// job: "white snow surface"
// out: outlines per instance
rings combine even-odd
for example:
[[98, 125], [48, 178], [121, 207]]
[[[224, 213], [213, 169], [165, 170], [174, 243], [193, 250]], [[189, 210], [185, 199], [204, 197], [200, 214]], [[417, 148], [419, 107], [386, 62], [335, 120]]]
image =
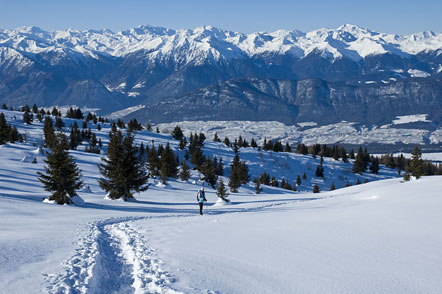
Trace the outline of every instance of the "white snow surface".
[[[279, 179], [283, 176], [292, 183], [299, 172], [306, 171], [308, 178], [295, 192], [264, 186], [264, 191], [256, 196], [252, 184], [241, 187], [238, 193], [229, 194], [232, 205], [214, 206], [218, 198], [215, 190], [206, 186], [205, 216], [199, 216], [195, 195], [201, 184], [195, 171], [188, 182], [170, 180], [167, 185], [158, 185], [151, 179], [152, 186], [146, 191], [135, 195], [137, 200], [128, 202], [105, 200], [105, 192], [98, 187], [100, 155], [84, 153], [84, 145], [71, 152], [80, 167], [87, 188], [79, 190], [78, 205], [43, 204], [42, 199], [48, 196], [37, 179], [36, 172], [43, 170], [45, 156], [41, 151], [42, 123], [24, 125], [18, 112], [4, 111], [8, 122], [17, 126], [20, 132], [27, 134], [25, 143], [0, 145], [0, 288], [2, 293], [439, 293], [442, 287], [441, 221], [442, 177], [425, 177], [419, 180], [403, 183], [395, 175], [395, 171], [382, 167], [379, 175], [355, 175], [350, 172], [351, 164], [324, 158], [325, 179], [312, 177], [319, 158], [286, 153], [260, 152], [251, 148], [240, 149], [239, 155], [249, 166], [252, 177], [265, 170]], [[169, 136], [142, 131], [136, 134], [136, 142], [145, 144], [169, 142], [181, 157], [184, 153], [177, 150], [178, 143]], [[234, 152], [222, 144], [207, 141], [203, 150], [206, 155], [223, 157], [226, 173]], [[357, 179], [370, 178], [370, 183], [311, 195], [311, 185], [316, 182], [325, 192], [333, 180], [338, 188], [347, 180], [353, 184]], [[109, 125], [104, 124], [101, 131], [90, 125], [106, 146]], [[26, 154], [37, 157], [37, 164], [21, 161]], [[73, 120], [66, 119], [64, 132]]]
[[429, 120], [427, 120], [427, 114], [414, 114], [416, 115], [397, 116], [397, 119], [393, 120], [392, 124], [405, 124], [415, 122], [432, 122]]
[[[354, 122], [343, 121], [339, 123], [321, 126], [317, 126], [310, 123], [300, 123], [300, 128], [295, 125], [289, 126], [279, 122], [271, 121], [184, 121], [180, 122], [158, 124], [158, 127], [165, 132], [171, 132], [175, 126], [179, 125], [188, 136], [192, 132], [204, 132], [209, 138], [213, 138], [215, 132], [222, 141], [226, 136], [232, 139], [236, 138], [240, 135], [249, 141], [253, 138], [261, 143], [265, 138], [282, 140], [291, 144], [301, 142], [308, 145], [317, 144], [365, 144], [370, 143], [393, 144], [399, 143], [412, 144], [424, 144], [426, 138], [431, 138], [432, 142], [442, 141], [438, 131], [432, 132], [422, 129], [414, 129], [396, 128], [390, 125], [386, 125], [381, 127], [373, 126], [359, 126]], [[397, 122], [403, 124], [418, 121], [426, 121], [426, 115], [412, 115], [408, 116], [398, 117]]]
[[[4, 48], [23, 52], [38, 53], [51, 51], [56, 52], [60, 55], [74, 53], [79, 53], [95, 58], [100, 54], [115, 56], [123, 56], [139, 50], [145, 50], [149, 60], [173, 60], [180, 64], [194, 63], [198, 64], [207, 59], [225, 59], [240, 58], [262, 54], [291, 54], [297, 57], [301, 58], [313, 52], [318, 52], [326, 58], [338, 59], [344, 56], [357, 61], [369, 55], [392, 53], [406, 57], [410, 55], [425, 51], [434, 51], [442, 48], [442, 33], [427, 32], [405, 35], [386, 34], [359, 27], [354, 25], [347, 24], [334, 29], [323, 28], [306, 33], [295, 30], [278, 30], [274, 32], [259, 32], [247, 34], [219, 29], [211, 26], [201, 26], [194, 29], [186, 29], [176, 30], [159, 27], [147, 26], [141, 26], [116, 33], [106, 29], [100, 30], [79, 30], [71, 29], [48, 32], [36, 27], [21, 27], [10, 30], [0, 30], [0, 49]], [[14, 54], [13, 50], [5, 54]]]

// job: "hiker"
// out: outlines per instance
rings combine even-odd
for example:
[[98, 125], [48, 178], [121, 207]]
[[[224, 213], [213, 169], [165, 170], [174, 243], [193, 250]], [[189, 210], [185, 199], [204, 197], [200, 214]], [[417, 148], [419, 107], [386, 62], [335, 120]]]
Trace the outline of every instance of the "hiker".
[[202, 186], [201, 188], [197, 193], [197, 200], [199, 204], [200, 214], [201, 215], [203, 215], [202, 211], [203, 209], [203, 203], [208, 200], [205, 198], [205, 194], [204, 189]]

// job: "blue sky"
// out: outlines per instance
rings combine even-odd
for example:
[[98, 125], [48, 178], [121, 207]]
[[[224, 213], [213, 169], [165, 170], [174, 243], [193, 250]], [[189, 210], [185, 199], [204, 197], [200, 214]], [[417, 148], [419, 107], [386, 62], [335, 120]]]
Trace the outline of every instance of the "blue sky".
[[34, 25], [49, 30], [70, 28], [83, 29], [91, 28], [93, 29], [108, 28], [114, 31], [122, 30], [144, 24], [178, 29], [183, 28], [194, 28], [201, 25], [211, 25], [221, 28], [248, 33], [256, 31], [273, 31], [279, 29], [298, 29], [302, 31], [308, 31], [324, 27], [335, 28], [342, 24], [350, 23], [382, 32], [404, 34], [430, 30], [442, 33], [442, 0], [404, 0], [400, 1], [392, 0], [350, 1], [336, 0], [332, 1], [314, 0], [309, 1], [269, 0], [221, 0], [127, 0], [113, 1], [80, 0], [74, 1], [56, 0], [0, 0], [0, 28], [11, 28]]

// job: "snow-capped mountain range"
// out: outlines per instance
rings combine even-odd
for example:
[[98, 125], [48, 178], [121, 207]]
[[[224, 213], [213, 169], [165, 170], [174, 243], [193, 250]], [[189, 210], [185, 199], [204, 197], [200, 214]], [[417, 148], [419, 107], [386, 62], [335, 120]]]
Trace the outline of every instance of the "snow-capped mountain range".
[[430, 123], [412, 127], [433, 132], [442, 127], [442, 33], [426, 32], [402, 36], [377, 32], [352, 25], [344, 25], [336, 29], [321, 29], [310, 32], [280, 30], [270, 33], [263, 32], [247, 34], [223, 30], [209, 26], [198, 27], [192, 30], [175, 30], [157, 27], [143, 26], [115, 33], [109, 30], [67, 30], [48, 32], [36, 27], [24, 27], [11, 30], [0, 30], [0, 102], [15, 107], [26, 104], [51, 107], [75, 105], [95, 109], [101, 114], [130, 118], [135, 117], [142, 122], [163, 123], [186, 121], [278, 121], [290, 125], [308, 122], [316, 123], [319, 127], [345, 121], [363, 126], [382, 126], [390, 123], [399, 116], [425, 115]]
[[0, 30], [0, 46], [14, 49], [24, 52], [40, 54], [44, 52], [61, 50], [76, 52], [94, 57], [98, 54], [120, 57], [143, 49], [152, 60], [159, 59], [171, 58], [180, 63], [203, 63], [208, 57], [217, 60], [239, 58], [247, 58], [263, 54], [290, 54], [300, 59], [315, 51], [319, 51], [325, 57], [335, 59], [345, 57], [358, 61], [370, 55], [393, 54], [405, 57], [423, 52], [442, 50], [442, 33], [424, 32], [402, 36], [393, 34], [380, 33], [353, 25], [347, 24], [334, 29], [323, 28], [306, 33], [296, 30], [279, 30], [270, 33], [262, 32], [247, 34], [219, 29], [211, 26], [203, 26], [192, 29], [175, 30], [159, 27], [143, 26], [115, 33], [109, 30], [77, 30], [71, 29], [48, 32], [36, 27], [22, 27], [11, 30]]

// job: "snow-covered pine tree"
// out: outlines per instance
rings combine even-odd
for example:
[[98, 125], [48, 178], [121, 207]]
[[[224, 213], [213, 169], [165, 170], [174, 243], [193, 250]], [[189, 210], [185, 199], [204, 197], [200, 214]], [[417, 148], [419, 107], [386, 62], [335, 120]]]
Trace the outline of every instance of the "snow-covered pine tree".
[[222, 179], [220, 177], [219, 182], [219, 183], [217, 187], [217, 196], [227, 203], [231, 201], [230, 200], [226, 198], [229, 194], [228, 195], [227, 190], [224, 183]]
[[68, 146], [66, 137], [62, 133], [56, 134], [56, 142], [51, 149], [47, 156], [45, 169], [45, 173], [37, 172], [39, 176], [39, 181], [44, 185], [44, 189], [53, 194], [48, 198], [59, 204], [68, 204], [72, 203], [71, 197], [76, 196], [76, 191], [82, 187], [83, 183], [81, 180], [80, 170], [72, 157], [68, 154]]

